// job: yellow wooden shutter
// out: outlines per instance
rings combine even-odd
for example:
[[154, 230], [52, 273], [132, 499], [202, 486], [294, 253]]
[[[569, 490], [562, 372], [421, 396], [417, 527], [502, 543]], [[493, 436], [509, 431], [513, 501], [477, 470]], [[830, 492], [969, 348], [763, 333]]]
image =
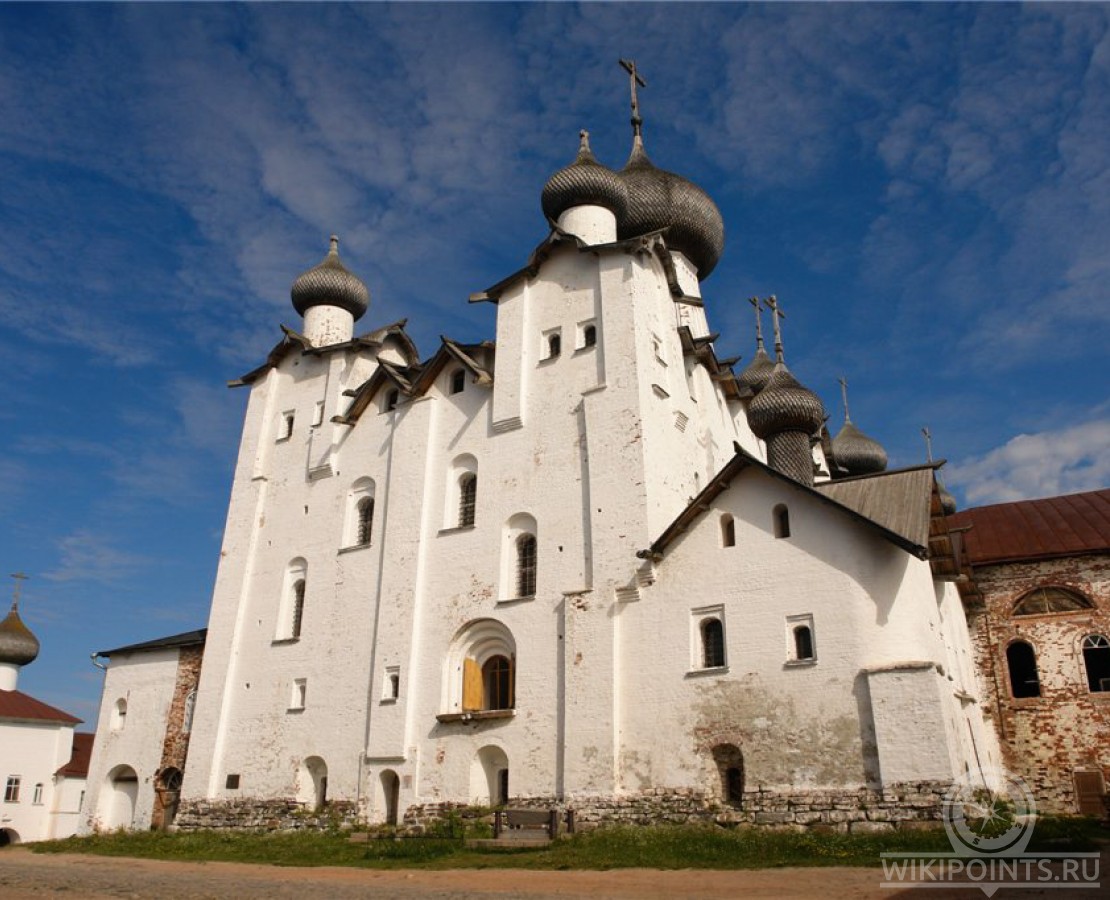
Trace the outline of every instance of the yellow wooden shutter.
[[474, 711], [481, 710], [483, 706], [483, 682], [481, 669], [476, 660], [468, 657], [464, 659], [463, 672], [463, 711]]

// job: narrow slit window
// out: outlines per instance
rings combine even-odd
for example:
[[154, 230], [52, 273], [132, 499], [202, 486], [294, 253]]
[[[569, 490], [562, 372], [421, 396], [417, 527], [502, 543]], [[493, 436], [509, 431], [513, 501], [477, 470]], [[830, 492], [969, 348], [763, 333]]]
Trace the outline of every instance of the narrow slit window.
[[301, 637], [305, 597], [306, 583], [304, 579], [298, 579], [293, 586], [293, 603], [291, 629], [290, 630], [292, 639]]
[[467, 472], [460, 480], [460, 488], [459, 527], [469, 527], [475, 524], [477, 479], [475, 474]]
[[720, 619], [712, 618], [704, 621], [701, 626], [703, 666], [705, 668], [718, 668], [725, 666], [725, 650], [723, 625]]
[[597, 342], [597, 331], [596, 326], [592, 324], [589, 324], [583, 327], [583, 347], [585, 348], [594, 347]]
[[721, 516], [720, 524], [721, 528], [721, 543], [722, 547], [735, 547], [735, 522], [733, 516], [729, 514], [725, 514]]
[[558, 332], [548, 335], [547, 340], [548, 358], [552, 359], [558, 357], [561, 352], [561, 336]]
[[358, 545], [365, 546], [371, 544], [374, 512], [374, 497], [364, 497], [358, 502], [357, 513], [358, 517], [357, 540]]
[[517, 597], [533, 597], [536, 592], [537, 560], [537, 549], [535, 536], [529, 534], [523, 534], [516, 541], [517, 555]]
[[450, 388], [450, 394], [456, 394], [463, 392], [465, 388], [465, 370], [459, 369], [454, 372], [451, 377]]
[[793, 633], [795, 653], [795, 659], [800, 661], [807, 660], [811, 660], [814, 658], [813, 637], [810, 627], [806, 625], [800, 625], [793, 628]]
[[774, 507], [773, 514], [774, 536], [779, 539], [790, 537], [791, 533], [789, 511], [785, 505], [781, 504]]

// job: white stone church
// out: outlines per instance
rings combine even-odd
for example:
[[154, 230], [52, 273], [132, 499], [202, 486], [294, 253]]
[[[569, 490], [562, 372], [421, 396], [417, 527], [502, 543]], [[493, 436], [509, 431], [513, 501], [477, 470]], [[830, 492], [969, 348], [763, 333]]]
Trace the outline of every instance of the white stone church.
[[[357, 330], [370, 305], [367, 287], [341, 262], [335, 238], [325, 259], [293, 282], [292, 301], [304, 324], [285, 333], [260, 366], [234, 383], [250, 391], [180, 787], [179, 826], [235, 823], [238, 812], [283, 804], [336, 808], [368, 822], [409, 821], [450, 804], [540, 804], [576, 809], [584, 821], [694, 812], [756, 821], [841, 824], [866, 817], [835, 815], [846, 796], [897, 819], [952, 778], [998, 765], [997, 742], [982, 704], [944, 515], [951, 507], [931, 464], [888, 472], [883, 449], [850, 422], [830, 439], [822, 402], [786, 369], [775, 301], [765, 301], [776, 342], [738, 374], [716, 354], [701, 285], [725, 247], [722, 216], [704, 190], [648, 160], [634, 99], [632, 153], [619, 172], [595, 161], [584, 133], [577, 158], [544, 185], [541, 205], [551, 230], [523, 268], [470, 298], [497, 306], [496, 335], [477, 345], [445, 340], [430, 357], [421, 357], [401, 322]], [[108, 774], [126, 762], [140, 784], [130, 823], [145, 828], [161, 772], [120, 758], [105, 743], [93, 762], [86, 827], [95, 827], [115, 788]], [[107, 711], [130, 689], [121, 674], [103, 698]]]

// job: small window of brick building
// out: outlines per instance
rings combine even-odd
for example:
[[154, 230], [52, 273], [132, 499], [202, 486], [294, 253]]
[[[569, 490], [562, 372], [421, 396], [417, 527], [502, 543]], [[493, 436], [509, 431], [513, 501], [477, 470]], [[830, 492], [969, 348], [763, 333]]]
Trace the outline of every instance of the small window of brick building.
[[1092, 605], [1088, 599], [1076, 591], [1058, 586], [1040, 586], [1023, 595], [1014, 607], [1013, 615], [1019, 616], [1069, 612], [1091, 609]]
[[1089, 690], [1093, 692], [1110, 692], [1110, 641], [1106, 636], [1099, 634], [1085, 636], [1082, 645], [1082, 649]]
[[1006, 655], [1012, 696], [1017, 699], [1041, 697], [1041, 691], [1035, 653], [1033, 647], [1025, 641], [1016, 641], [1007, 646]]

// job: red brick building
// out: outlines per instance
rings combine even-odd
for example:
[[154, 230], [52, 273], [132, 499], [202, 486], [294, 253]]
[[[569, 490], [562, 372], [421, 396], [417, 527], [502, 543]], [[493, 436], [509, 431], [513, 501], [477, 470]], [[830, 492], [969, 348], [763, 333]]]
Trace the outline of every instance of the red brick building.
[[1028, 781], [1042, 812], [1101, 814], [1110, 777], [1110, 489], [1073, 495], [993, 505], [963, 511], [948, 518], [951, 529], [962, 535], [963, 552], [982, 597], [982, 608], [971, 619], [973, 640], [1008, 768]]

